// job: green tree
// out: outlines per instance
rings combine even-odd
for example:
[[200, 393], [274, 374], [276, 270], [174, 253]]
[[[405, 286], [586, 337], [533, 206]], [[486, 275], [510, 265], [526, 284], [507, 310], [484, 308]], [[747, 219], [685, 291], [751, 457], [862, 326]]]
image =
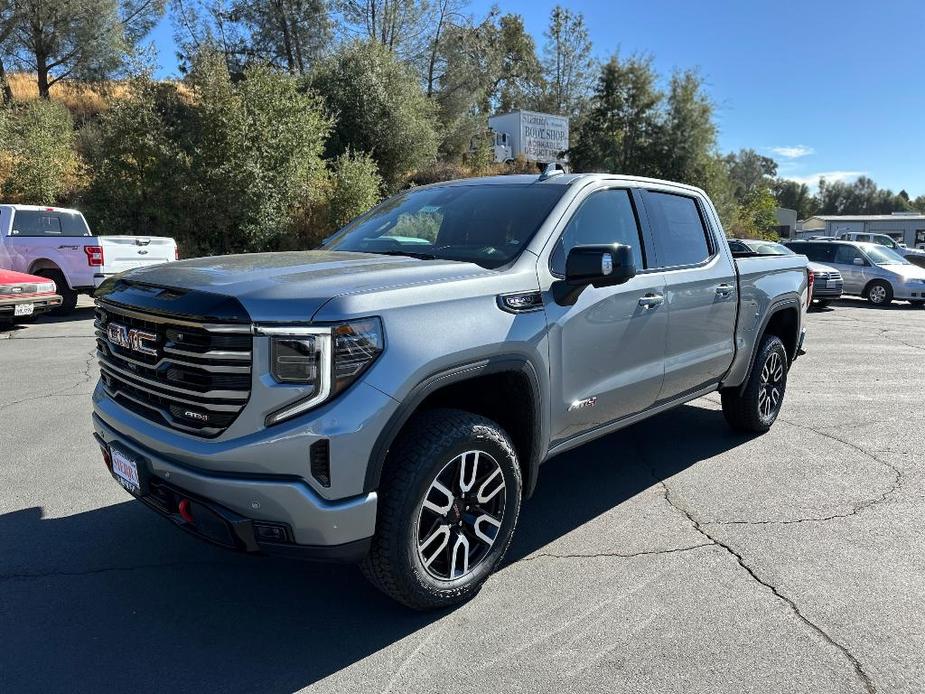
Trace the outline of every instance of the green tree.
[[735, 187], [735, 195], [738, 200], [743, 201], [749, 195], [760, 189], [770, 189], [777, 172], [777, 164], [773, 159], [759, 155], [754, 149], [743, 149], [736, 153], [729, 153], [726, 158], [731, 178]]
[[713, 120], [713, 104], [703, 90], [703, 79], [694, 71], [679, 72], [672, 75], [667, 94], [665, 112], [660, 126], [657, 130], [658, 140], [659, 175], [664, 178], [706, 188], [710, 185], [717, 174], [713, 160], [716, 143], [716, 127]]
[[830, 183], [824, 179], [820, 179], [818, 192], [816, 196], [816, 214], [887, 214], [897, 211], [909, 211], [914, 209], [913, 203], [888, 189], [881, 189], [870, 177], [862, 176], [853, 182], [837, 181]]
[[773, 191], [779, 205], [784, 208], [796, 210], [798, 219], [805, 219], [814, 213], [815, 202], [807, 184], [780, 178], [774, 182]]
[[103, 233], [120, 233], [142, 235], [164, 235], [178, 237], [185, 252], [211, 250], [189, 226], [190, 207], [194, 204], [196, 185], [190, 174], [190, 157], [194, 150], [190, 135], [194, 108], [180, 93], [176, 85], [168, 82], [155, 82], [144, 75], [133, 80], [127, 94], [114, 102], [96, 123], [85, 125], [79, 132], [80, 146], [92, 174], [82, 205], [93, 226]]
[[0, 192], [6, 201], [28, 204], [51, 205], [63, 202], [74, 189], [80, 169], [80, 162], [73, 147], [74, 136], [73, 123], [69, 111], [62, 105], [41, 100], [30, 102], [4, 110], [3, 137], [0, 141], [0, 176], [3, 180]]
[[11, 103], [13, 95], [7, 80], [7, 74], [4, 59], [10, 52], [9, 45], [12, 40], [14, 30], [19, 25], [21, 8], [19, 0], [0, 0], [0, 103]]
[[366, 153], [355, 154], [348, 152], [337, 157], [329, 163], [330, 179], [329, 210], [331, 229], [339, 228], [354, 218], [364, 213], [376, 204], [381, 197], [382, 179], [378, 172], [376, 162]]
[[585, 110], [594, 79], [593, 71], [592, 46], [582, 14], [558, 5], [551, 12], [548, 28], [545, 33], [546, 42], [544, 46], [542, 64], [545, 81], [544, 94], [539, 104], [540, 108], [559, 114], [577, 117]]
[[321, 156], [330, 125], [319, 99], [301, 89], [298, 79], [263, 66], [246, 68], [242, 81], [233, 83], [222, 59], [207, 53], [194, 66], [190, 80], [196, 99], [190, 174], [200, 195], [196, 203], [197, 228], [214, 233], [210, 246], [222, 252], [264, 250], [286, 235], [294, 209], [310, 194], [311, 185], [325, 172]]
[[321, 155], [330, 124], [318, 97], [304, 91], [298, 79], [265, 66], [247, 68], [240, 81], [233, 82], [221, 55], [204, 53], [195, 63], [186, 90], [180, 91], [172, 85], [142, 82], [101, 119], [98, 135], [86, 138], [94, 173], [87, 195], [87, 207], [95, 212], [97, 223], [109, 230], [123, 229], [145, 233], [164, 233], [177, 237], [186, 255], [268, 250], [283, 245], [316, 190], [323, 187], [326, 175]]
[[407, 59], [414, 59], [420, 56], [426, 45], [427, 24], [431, 19], [431, 8], [429, 0], [336, 0], [336, 7], [346, 34], [379, 44], [389, 50], [397, 53]]
[[189, 60], [208, 46], [224, 55], [229, 70], [235, 77], [240, 76], [248, 65], [266, 63], [293, 74], [304, 74], [324, 55], [332, 37], [332, 23], [325, 0], [171, 0], [172, 16], [183, 68], [188, 68]]
[[326, 150], [329, 158], [349, 151], [369, 153], [376, 162], [389, 190], [397, 189], [408, 174], [434, 161], [439, 142], [434, 104], [423, 92], [416, 74], [385, 47], [377, 43], [350, 42], [318, 66], [309, 77], [309, 86], [322, 96], [335, 122]]
[[570, 155], [575, 169], [582, 171], [605, 171], [657, 176], [659, 170], [657, 143], [661, 126], [660, 106], [663, 96], [656, 86], [657, 77], [649, 59], [634, 57], [623, 62], [615, 55], [602, 68], [587, 117], [578, 129]]
[[5, 42], [0, 42], [0, 60], [6, 59], [19, 68], [35, 73], [40, 96], [48, 99], [50, 87], [65, 79], [100, 79], [110, 76], [125, 64], [127, 58], [164, 12], [165, 0], [15, 0], [18, 10], [12, 33]]

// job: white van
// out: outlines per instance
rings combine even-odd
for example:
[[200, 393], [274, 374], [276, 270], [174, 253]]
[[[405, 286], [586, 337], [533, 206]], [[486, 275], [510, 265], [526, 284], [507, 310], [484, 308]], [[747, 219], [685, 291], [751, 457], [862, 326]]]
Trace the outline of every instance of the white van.
[[178, 250], [175, 240], [165, 237], [129, 236], [94, 236], [82, 214], [78, 210], [24, 205], [0, 205], [0, 267], [53, 279], [64, 302], [55, 313], [66, 314], [72, 311], [76, 305], [78, 293], [91, 293], [108, 277], [129, 269], [177, 260]]

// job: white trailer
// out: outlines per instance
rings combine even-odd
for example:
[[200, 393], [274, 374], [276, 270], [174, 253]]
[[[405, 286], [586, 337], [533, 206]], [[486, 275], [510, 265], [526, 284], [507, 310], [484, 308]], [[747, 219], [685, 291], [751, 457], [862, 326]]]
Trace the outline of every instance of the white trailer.
[[508, 113], [491, 116], [488, 121], [489, 127], [494, 134], [494, 157], [496, 162], [506, 162], [522, 155], [526, 160], [540, 163], [563, 162], [567, 160], [564, 153], [569, 147], [569, 119], [564, 116], [520, 110]]

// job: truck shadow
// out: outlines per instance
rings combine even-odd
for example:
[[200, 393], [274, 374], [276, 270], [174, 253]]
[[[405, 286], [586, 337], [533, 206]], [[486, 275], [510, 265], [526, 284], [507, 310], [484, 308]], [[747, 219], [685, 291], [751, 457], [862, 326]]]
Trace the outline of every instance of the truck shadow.
[[[48, 314], [40, 314], [33, 317], [29, 320], [21, 323], [12, 323], [8, 321], [0, 321], [0, 337], [10, 333], [14, 336], [28, 336], [30, 329], [43, 324], [83, 322], [93, 323], [94, 315], [94, 307], [84, 305], [76, 307], [73, 312], [65, 316], [56, 316]], [[92, 334], [92, 327], [88, 334]]]
[[[409, 612], [370, 588], [355, 567], [306, 564], [229, 554], [186, 536], [135, 502], [127, 502], [61, 518], [43, 519], [38, 507], [0, 515], [0, 640], [3, 644], [0, 665], [5, 691], [183, 690], [288, 692], [300, 689], [378, 652], [447, 614]], [[536, 496], [525, 505], [508, 563], [515, 562], [663, 479], [746, 440], [729, 432], [719, 412], [689, 405], [558, 457], [543, 467]], [[388, 673], [382, 671], [374, 680], [381, 683]]]

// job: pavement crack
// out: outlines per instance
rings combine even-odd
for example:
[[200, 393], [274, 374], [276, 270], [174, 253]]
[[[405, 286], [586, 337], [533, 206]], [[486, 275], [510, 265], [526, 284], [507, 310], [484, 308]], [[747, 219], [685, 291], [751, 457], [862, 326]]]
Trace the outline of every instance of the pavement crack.
[[83, 393], [71, 393], [67, 392], [84, 385], [89, 384], [95, 376], [94, 365], [96, 358], [96, 348], [94, 347], [89, 354], [84, 367], [80, 373], [80, 379], [76, 382], [55, 390], [49, 393], [39, 395], [35, 395], [4, 403], [0, 403], [0, 412], [4, 409], [25, 403], [56, 397], [69, 397], [87, 394]]
[[883, 338], [887, 340], [916, 350], [925, 351], [925, 346], [913, 344], [892, 336], [887, 333], [895, 332], [895, 330], [890, 328], [883, 328], [878, 330], [879, 335]]
[[664, 499], [671, 507], [681, 514], [690, 522], [694, 529], [708, 540], [710, 544], [716, 545], [728, 552], [742, 569], [756, 582], [767, 589], [778, 599], [788, 606], [791, 612], [803, 623], [815, 632], [826, 642], [838, 650], [851, 665], [857, 677], [863, 685], [866, 692], [872, 694], [876, 693], [876, 687], [858, 659], [848, 648], [839, 642], [821, 627], [804, 615], [796, 602], [767, 580], [758, 575], [757, 571], [745, 561], [743, 555], [724, 542], [711, 535], [693, 516], [691, 512], [672, 499], [670, 487], [652, 469], [652, 474], [664, 492]]
[[519, 560], [521, 562], [533, 561], [539, 559], [547, 558], [554, 559], [577, 559], [600, 558], [629, 558], [685, 552], [713, 545], [715, 542], [706, 542], [694, 545], [660, 550], [647, 550], [630, 553], [607, 552], [593, 553], [571, 553], [567, 554], [551, 553], [544, 552], [532, 555]]
[[62, 571], [30, 572], [7, 574], [0, 575], [0, 581], [20, 580], [42, 578], [91, 576], [116, 572], [124, 572], [187, 567], [226, 566], [232, 562], [217, 560], [204, 560], [202, 561], [179, 561], [119, 566], [103, 567], [81, 571]]

